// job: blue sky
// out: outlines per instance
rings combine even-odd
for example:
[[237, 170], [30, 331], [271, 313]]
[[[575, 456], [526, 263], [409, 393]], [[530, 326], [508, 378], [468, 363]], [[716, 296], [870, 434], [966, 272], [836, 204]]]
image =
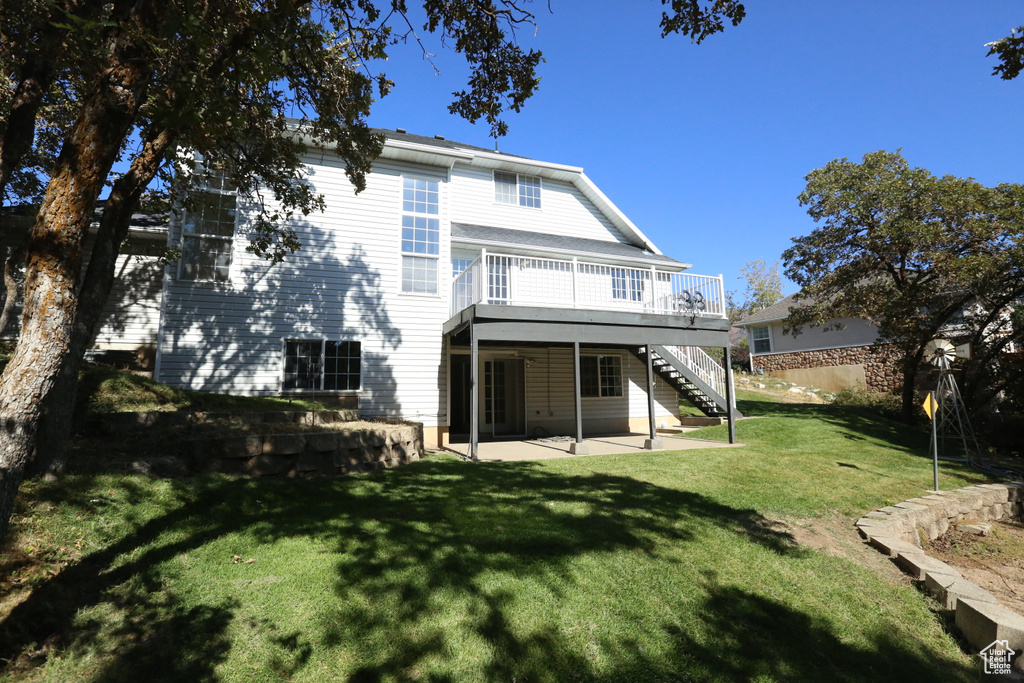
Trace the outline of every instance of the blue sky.
[[[940, 175], [971, 176], [986, 184], [1024, 181], [1024, 76], [1009, 82], [990, 75], [995, 62], [984, 45], [1024, 23], [1024, 1], [874, 0], [749, 0], [744, 22], [695, 46], [680, 36], [659, 39], [660, 3], [652, 0], [627, 3], [608, 0], [552, 0], [533, 3], [539, 30], [520, 33], [521, 44], [544, 51], [540, 88], [521, 114], [509, 113], [510, 134], [499, 142], [502, 151], [583, 167], [586, 173], [666, 254], [693, 265], [692, 272], [726, 276], [726, 289], [744, 289], [738, 272], [748, 260], [778, 258], [795, 236], [809, 233], [815, 226], [796, 200], [807, 173], [835, 158], [859, 159], [868, 151], [901, 149], [910, 163]], [[385, 70], [397, 84], [393, 93], [376, 104], [371, 124], [491, 147], [487, 124], [472, 125], [446, 112], [451, 92], [462, 87], [466, 67], [433, 41], [440, 75], [422, 61], [413, 45], [396, 48]], [[785, 281], [787, 295], [796, 288]]]

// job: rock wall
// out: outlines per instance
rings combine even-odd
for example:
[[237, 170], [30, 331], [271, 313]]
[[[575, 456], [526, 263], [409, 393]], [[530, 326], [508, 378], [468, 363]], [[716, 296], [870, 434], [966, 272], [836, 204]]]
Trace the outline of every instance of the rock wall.
[[188, 470], [194, 472], [215, 472], [256, 476], [308, 476], [345, 474], [394, 467], [419, 460], [424, 451], [422, 424], [402, 424], [370, 429], [359, 429], [289, 434], [252, 435], [195, 440], [186, 444]]
[[834, 367], [862, 365], [864, 369], [866, 388], [870, 391], [880, 392], [898, 389], [902, 386], [902, 376], [899, 365], [900, 353], [891, 347], [877, 347], [867, 345], [861, 346], [759, 355], [753, 357], [753, 366], [763, 368], [768, 375], [796, 369]]
[[[872, 546], [889, 556], [916, 580], [923, 582], [925, 590], [934, 595], [946, 610], [953, 610], [955, 623], [968, 643], [976, 650], [984, 652], [999, 640], [1014, 651], [1017, 658], [1014, 665], [1018, 672], [1024, 668], [1024, 617], [1006, 608], [993, 595], [966, 579], [954, 568], [925, 554], [920, 546], [922, 536], [933, 540], [946, 532], [952, 523], [962, 520], [985, 520], [1020, 519], [1024, 508], [1024, 483], [1013, 482], [966, 487], [950, 492], [926, 495], [872, 511], [856, 522], [856, 527]], [[1009, 673], [1009, 660], [1006, 661], [1005, 673]]]

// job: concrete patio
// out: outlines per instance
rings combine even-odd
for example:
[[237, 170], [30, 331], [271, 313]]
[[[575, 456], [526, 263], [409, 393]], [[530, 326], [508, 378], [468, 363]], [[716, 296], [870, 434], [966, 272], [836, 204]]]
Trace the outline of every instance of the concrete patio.
[[[570, 441], [518, 440], [481, 442], [478, 447], [479, 460], [497, 462], [541, 460], [574, 457], [588, 457], [569, 453]], [[620, 436], [601, 436], [584, 439], [591, 455], [628, 454], [633, 453], [639, 454], [651, 452], [643, 449], [647, 434], [632, 434]], [[723, 442], [686, 438], [684, 432], [680, 434], [659, 434], [664, 446], [664, 451], [742, 446], [743, 444], [730, 444]], [[454, 451], [462, 455], [468, 455], [468, 442], [456, 442], [448, 445], [448, 450]]]

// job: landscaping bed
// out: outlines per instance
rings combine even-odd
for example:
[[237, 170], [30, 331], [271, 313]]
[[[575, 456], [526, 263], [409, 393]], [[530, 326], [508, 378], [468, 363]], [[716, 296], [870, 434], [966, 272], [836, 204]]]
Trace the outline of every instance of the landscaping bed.
[[[980, 522], [971, 519], [954, 525], [942, 536], [925, 544], [924, 548], [927, 554], [954, 567], [968, 580], [985, 589], [1011, 610], [1024, 615], [1024, 524], [1018, 519], [993, 522]], [[985, 536], [977, 533], [979, 527], [989, 529]], [[967, 527], [974, 527], [971, 532], [963, 529]]]

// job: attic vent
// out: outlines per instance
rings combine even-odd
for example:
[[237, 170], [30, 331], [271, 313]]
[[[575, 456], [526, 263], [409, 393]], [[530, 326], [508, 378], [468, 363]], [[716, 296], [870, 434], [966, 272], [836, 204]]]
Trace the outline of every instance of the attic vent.
[[445, 137], [441, 135], [435, 135], [434, 138], [438, 140], [445, 140]]
[[396, 128], [396, 132], [404, 134], [407, 132], [406, 129], [402, 128]]

